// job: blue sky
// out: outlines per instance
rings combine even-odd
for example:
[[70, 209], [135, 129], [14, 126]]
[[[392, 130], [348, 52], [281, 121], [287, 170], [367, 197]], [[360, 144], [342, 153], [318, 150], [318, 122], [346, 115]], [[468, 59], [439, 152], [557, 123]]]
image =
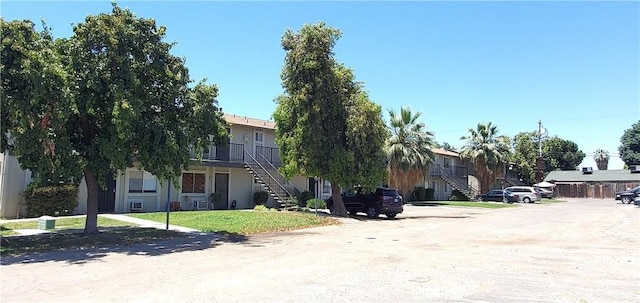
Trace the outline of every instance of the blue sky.
[[[422, 120], [435, 135], [435, 140], [459, 147], [464, 143], [458, 139], [479, 122], [492, 122], [498, 126], [501, 134], [512, 136], [519, 132], [537, 130], [539, 119], [550, 134], [576, 142], [587, 155], [583, 165], [596, 167], [591, 157], [596, 149], [602, 148], [611, 152], [610, 169], [623, 168], [617, 151], [623, 131], [640, 119], [640, 2], [558, 2], [334, 2], [227, 2], [205, 1], [170, 2], [166, 1], [119, 1], [120, 6], [129, 8], [139, 17], [150, 18], [167, 27], [167, 41], [178, 42], [171, 52], [185, 58], [193, 79], [206, 78], [220, 87], [219, 102], [225, 112], [269, 120], [275, 107], [273, 100], [282, 90], [279, 76], [285, 56], [279, 42], [286, 29], [298, 30], [304, 23], [325, 22], [344, 31], [335, 48], [336, 58], [354, 69], [357, 79], [364, 82], [372, 100], [382, 105], [383, 109], [409, 107], [422, 113]], [[81, 23], [87, 15], [111, 12], [109, 1], [67, 2], [2, 1], [0, 8], [4, 19], [30, 19], [37, 23], [42, 18], [51, 26], [55, 37], [69, 37], [72, 33], [71, 23]]]

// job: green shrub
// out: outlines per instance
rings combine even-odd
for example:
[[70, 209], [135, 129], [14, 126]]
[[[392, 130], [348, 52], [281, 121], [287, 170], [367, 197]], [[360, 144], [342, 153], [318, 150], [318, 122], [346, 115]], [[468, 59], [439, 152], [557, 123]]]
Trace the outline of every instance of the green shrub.
[[258, 205], [264, 205], [268, 200], [269, 194], [265, 191], [257, 191], [259, 192], [255, 192], [253, 198], [255, 204]]
[[269, 210], [266, 206], [262, 205], [257, 205], [254, 207], [254, 211], [267, 211]]
[[78, 186], [71, 184], [62, 184], [60, 185], [55, 185], [39, 187], [30, 187], [23, 193], [25, 200], [25, 204], [27, 211], [29, 217], [37, 217], [45, 215], [56, 216], [68, 215], [72, 213], [74, 209], [78, 207]]
[[404, 195], [401, 194], [401, 195], [405, 201], [409, 202], [412, 201], [416, 201], [415, 191], [411, 191]]
[[294, 196], [290, 196], [288, 199], [287, 204], [287, 206], [294, 205], [296, 205], [301, 207], [303, 206], [300, 206], [300, 203], [298, 198]]
[[453, 201], [469, 201], [469, 199], [460, 191], [456, 189], [454, 189], [453, 191], [452, 189], [450, 200]]
[[307, 200], [306, 205], [306, 207], [310, 208], [315, 209], [317, 204], [317, 209], [325, 209], [327, 208], [325, 200], [313, 198], [315, 199], [311, 199]]
[[415, 200], [418, 201], [423, 201], [427, 200], [427, 190], [425, 187], [419, 186], [421, 187], [415, 187], [414, 192]]
[[435, 189], [431, 188], [427, 188], [426, 191], [426, 201], [431, 201], [435, 200]]
[[225, 203], [222, 199], [223, 197], [222, 193], [218, 192], [214, 192], [209, 195], [209, 202], [213, 209], [222, 209], [226, 208], [224, 204]]
[[298, 206], [302, 207], [306, 206], [306, 202], [310, 199], [314, 198], [314, 195], [309, 191], [304, 191], [302, 192], [301, 192], [298, 198]]

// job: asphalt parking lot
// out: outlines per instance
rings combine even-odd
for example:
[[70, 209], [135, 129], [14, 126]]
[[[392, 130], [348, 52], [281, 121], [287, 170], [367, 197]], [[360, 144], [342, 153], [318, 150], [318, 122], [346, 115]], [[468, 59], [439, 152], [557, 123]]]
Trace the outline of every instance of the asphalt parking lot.
[[519, 204], [516, 208], [488, 209], [452, 207], [406, 206], [405, 212], [394, 219], [369, 220], [364, 217], [345, 219], [343, 224], [284, 233], [260, 235], [223, 243], [210, 235], [202, 235], [176, 241], [102, 250], [85, 250], [3, 258], [0, 270], [0, 301], [5, 302], [640, 302], [640, 207], [622, 204], [612, 200], [573, 200], [552, 204]]

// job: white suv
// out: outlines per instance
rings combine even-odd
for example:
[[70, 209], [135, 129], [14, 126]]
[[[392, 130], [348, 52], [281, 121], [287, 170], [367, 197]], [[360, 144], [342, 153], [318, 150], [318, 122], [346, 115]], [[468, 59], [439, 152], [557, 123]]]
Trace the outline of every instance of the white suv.
[[536, 191], [533, 187], [525, 186], [512, 186], [514, 187], [509, 187], [504, 190], [506, 190], [510, 191], [514, 194], [518, 196], [518, 201], [520, 202], [529, 203], [533, 203], [536, 201], [540, 201], [541, 197], [540, 193]]

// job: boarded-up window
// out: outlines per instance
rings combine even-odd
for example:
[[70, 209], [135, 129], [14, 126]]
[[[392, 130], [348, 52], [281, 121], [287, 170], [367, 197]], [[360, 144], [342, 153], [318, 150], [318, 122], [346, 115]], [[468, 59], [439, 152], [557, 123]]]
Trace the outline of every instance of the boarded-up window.
[[182, 193], [205, 193], [205, 174], [199, 173], [182, 173]]

